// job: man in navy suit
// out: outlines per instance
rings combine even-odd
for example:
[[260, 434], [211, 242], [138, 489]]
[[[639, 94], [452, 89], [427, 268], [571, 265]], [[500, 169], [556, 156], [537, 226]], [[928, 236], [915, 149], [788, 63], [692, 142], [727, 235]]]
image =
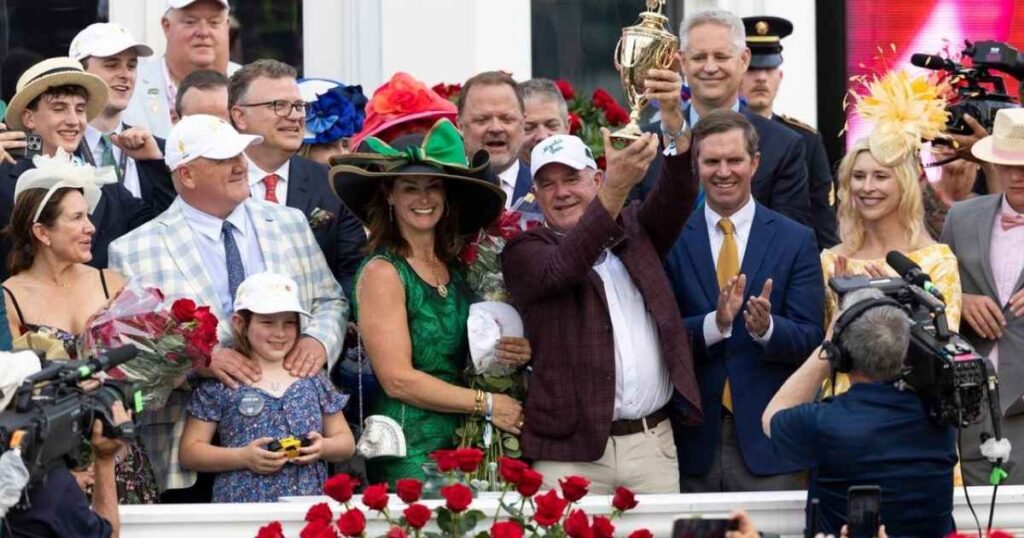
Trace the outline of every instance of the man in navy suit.
[[305, 130], [305, 104], [299, 91], [294, 68], [276, 60], [259, 60], [244, 66], [231, 76], [228, 89], [228, 105], [232, 123], [241, 133], [261, 135], [264, 140], [262, 144], [250, 146], [245, 152], [248, 162], [250, 190], [254, 198], [279, 203], [301, 210], [306, 216], [318, 243], [336, 280], [341, 284], [348, 296], [352, 296], [352, 280], [362, 259], [366, 236], [361, 225], [329, 190], [328, 167], [296, 155], [303, 141]]
[[761, 427], [761, 415], [772, 396], [823, 339], [824, 284], [813, 230], [797, 223], [754, 200], [750, 189], [761, 161], [756, 128], [744, 115], [724, 109], [707, 113], [693, 129], [694, 162], [706, 197], [704, 208], [693, 213], [665, 262], [682, 316], [694, 339], [694, 358], [705, 421], [697, 426], [675, 425], [682, 492], [711, 492], [804, 489], [797, 466], [776, 460]]
[[463, 84], [457, 105], [458, 111], [458, 125], [464, 137], [467, 155], [471, 156], [481, 149], [487, 150], [490, 158], [491, 171], [496, 175], [500, 186], [506, 194], [506, 209], [515, 207], [525, 212], [540, 212], [535, 203], [527, 203], [524, 199], [530, 192], [532, 181], [529, 165], [522, 162], [519, 157], [525, 138], [525, 106], [521, 90], [515, 80], [505, 72], [490, 71], [474, 75]]
[[[680, 32], [681, 68], [692, 93], [690, 104], [683, 111], [690, 126], [696, 126], [703, 116], [714, 110], [724, 109], [742, 112], [753, 125], [761, 141], [761, 159], [752, 183], [752, 195], [760, 203], [802, 224], [811, 225], [807, 167], [803, 140], [799, 135], [784, 126], [745, 110], [738, 97], [743, 75], [750, 64], [751, 52], [745, 42], [745, 33], [742, 20], [726, 10], [710, 10], [700, 12], [683, 21]], [[644, 198], [654, 185], [663, 159], [659, 158], [650, 168], [642, 186], [633, 195]]]

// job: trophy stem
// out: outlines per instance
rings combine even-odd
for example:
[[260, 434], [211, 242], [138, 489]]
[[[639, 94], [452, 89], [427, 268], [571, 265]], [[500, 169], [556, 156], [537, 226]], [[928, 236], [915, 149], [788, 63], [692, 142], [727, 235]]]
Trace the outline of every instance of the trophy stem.
[[612, 133], [610, 136], [613, 141], [628, 144], [641, 137], [643, 132], [639, 125], [640, 117], [640, 109], [632, 106], [630, 114], [630, 122], [622, 128]]

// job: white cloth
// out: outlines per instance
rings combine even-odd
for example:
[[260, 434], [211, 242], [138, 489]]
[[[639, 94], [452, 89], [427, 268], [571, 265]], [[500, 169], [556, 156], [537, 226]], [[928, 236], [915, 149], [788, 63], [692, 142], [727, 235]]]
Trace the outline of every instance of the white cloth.
[[642, 296], [621, 260], [608, 250], [603, 257], [593, 268], [603, 281], [614, 338], [616, 375], [613, 420], [642, 418], [656, 412], [668, 403], [673, 392], [667, 368], [661, 354], [657, 328]]
[[[136, 198], [142, 199], [140, 180], [138, 174], [138, 170], [134, 159], [128, 158], [125, 163], [124, 177], [122, 183], [125, 188]], [[86, 143], [96, 162], [97, 167], [102, 162], [103, 148], [101, 142], [103, 133], [98, 129], [91, 125], [87, 125], [85, 136]], [[115, 145], [111, 144], [114, 160], [114, 165], [119, 166], [122, 155], [121, 149]], [[119, 134], [124, 131], [125, 126], [122, 122], [115, 130], [108, 134]]]
[[[1018, 226], [1004, 231], [1001, 224], [1001, 214], [1014, 214], [1018, 213], [1009, 205], [1004, 194], [999, 210], [996, 214], [992, 226], [990, 250], [989, 256], [1000, 307], [1007, 305], [1014, 291], [1014, 287], [1024, 268], [1024, 239], [1024, 227]], [[998, 371], [998, 344], [993, 346], [987, 358], [991, 361], [994, 368]]]
[[517, 158], [510, 167], [498, 175], [502, 190], [506, 193], [505, 209], [510, 209], [515, 202], [513, 197], [521, 163]]
[[[734, 225], [734, 237], [737, 247], [738, 261], [741, 268], [756, 211], [756, 205], [752, 196], [747, 203], [729, 218]], [[723, 231], [718, 228], [718, 223], [723, 217], [719, 215], [705, 203], [704, 208], [714, 267], [717, 267], [719, 254], [725, 235]], [[732, 336], [732, 327], [727, 327], [725, 332], [719, 331], [715, 318], [716, 312], [712, 311], [705, 316], [703, 326], [704, 343], [708, 348]], [[752, 336], [755, 341], [763, 345], [769, 341], [773, 332], [774, 324], [770, 315], [768, 329], [762, 337]], [[752, 290], [751, 294], [759, 294], [761, 290]], [[741, 310], [736, 316], [743, 315]]]
[[[222, 311], [232, 311], [233, 298], [230, 293], [226, 262], [225, 246], [222, 237], [223, 220], [203, 212], [191, 206], [182, 200], [182, 214], [192, 233], [200, 258], [205, 266], [219, 269], [208, 271], [214, 290], [221, 303]], [[262, 252], [252, 223], [244, 206], [240, 205], [225, 219], [233, 225], [232, 233], [240, 252], [246, 276], [264, 272], [265, 266]]]
[[276, 174], [280, 177], [275, 189], [275, 193], [279, 204], [283, 205], [287, 205], [288, 177], [290, 166], [290, 160], [286, 161], [283, 165], [276, 170], [268, 172], [263, 170], [250, 159], [247, 156], [248, 168], [248, 174], [251, 196], [259, 200], [266, 200], [266, 185], [263, 180], [267, 175]]

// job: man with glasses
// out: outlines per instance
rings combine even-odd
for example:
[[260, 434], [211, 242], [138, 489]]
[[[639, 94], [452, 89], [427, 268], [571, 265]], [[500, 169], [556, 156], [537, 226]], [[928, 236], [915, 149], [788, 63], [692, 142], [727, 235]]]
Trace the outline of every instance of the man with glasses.
[[231, 121], [239, 132], [263, 136], [263, 143], [248, 147], [245, 151], [248, 162], [248, 176], [251, 195], [255, 198], [296, 208], [303, 211], [334, 275], [348, 294], [352, 293], [351, 283], [361, 260], [366, 237], [361, 225], [340, 203], [328, 187], [328, 167], [297, 155], [304, 139], [306, 104], [299, 91], [294, 68], [277, 60], [263, 59], [244, 66], [230, 78], [228, 89], [228, 105]]

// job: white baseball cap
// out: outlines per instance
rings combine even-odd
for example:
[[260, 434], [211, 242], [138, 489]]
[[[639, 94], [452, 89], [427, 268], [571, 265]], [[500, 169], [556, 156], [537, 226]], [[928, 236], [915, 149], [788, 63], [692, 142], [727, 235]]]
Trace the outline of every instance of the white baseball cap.
[[[180, 9], [188, 6], [194, 3], [199, 0], [167, 0], [167, 10], [174, 9]], [[229, 0], [216, 0], [226, 8], [230, 9]]]
[[531, 175], [535, 176], [539, 170], [547, 164], [560, 163], [577, 170], [588, 168], [597, 169], [597, 165], [591, 150], [580, 138], [570, 135], [558, 134], [545, 139], [536, 145], [531, 152]]
[[180, 166], [200, 157], [218, 160], [234, 157], [243, 152], [249, 145], [262, 142], [264, 137], [257, 135], [240, 134], [225, 120], [211, 115], [197, 114], [184, 117], [173, 126], [166, 140], [165, 162], [172, 171]]
[[113, 56], [129, 49], [134, 49], [140, 57], [147, 57], [153, 55], [153, 50], [147, 45], [138, 41], [121, 25], [114, 23], [95, 23], [88, 26], [77, 34], [69, 46], [68, 56], [75, 60], [80, 61], [89, 57], [97, 57], [101, 58]]
[[310, 318], [309, 312], [302, 307], [299, 298], [298, 287], [294, 280], [287, 276], [281, 274], [269, 272], [261, 272], [248, 277], [237, 288], [234, 304], [234, 312], [245, 310], [259, 314], [271, 314], [283, 312], [295, 312]]

